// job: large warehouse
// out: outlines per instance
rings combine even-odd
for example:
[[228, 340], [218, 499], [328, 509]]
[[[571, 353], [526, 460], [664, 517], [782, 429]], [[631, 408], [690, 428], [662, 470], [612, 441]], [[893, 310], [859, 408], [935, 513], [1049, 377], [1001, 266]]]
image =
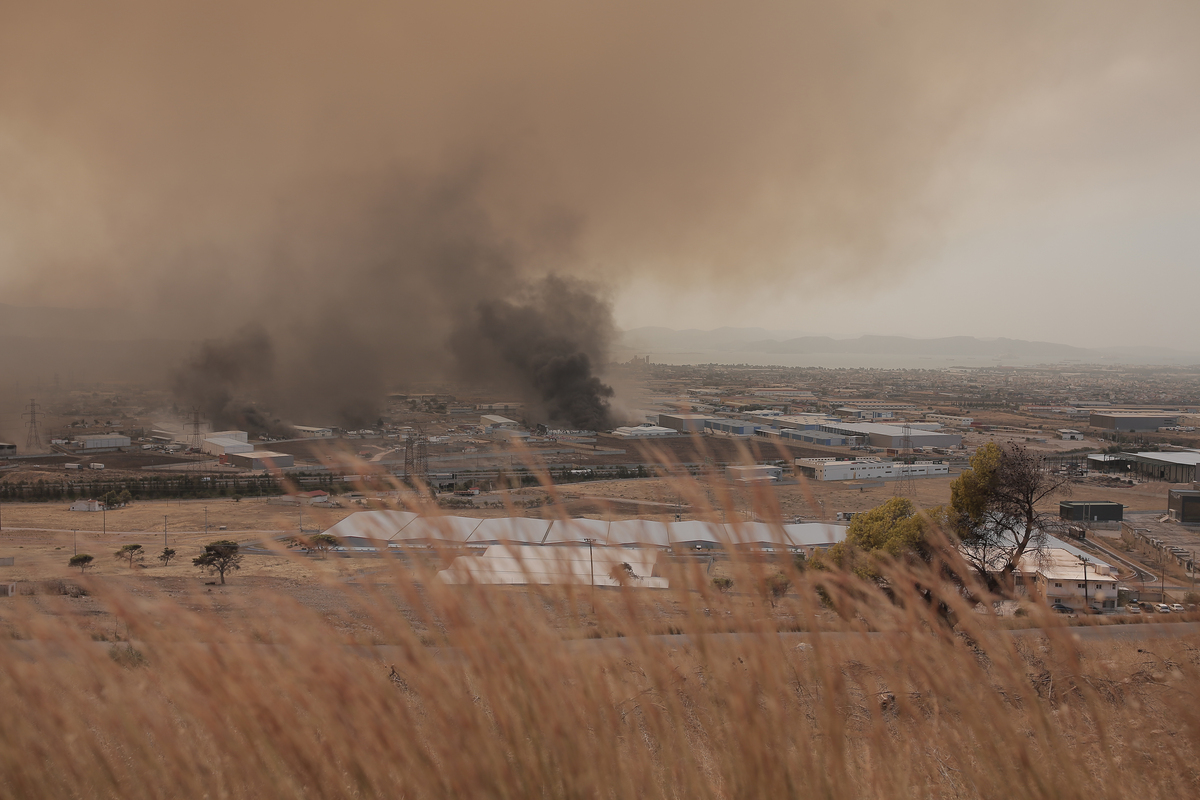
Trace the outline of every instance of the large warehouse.
[[1200, 463], [1200, 450], [1187, 450], [1170, 452], [1141, 452], [1132, 454], [1122, 453], [1118, 458], [1127, 460], [1131, 471], [1143, 477], [1174, 483], [1189, 483], [1198, 481], [1198, 471], [1197, 467]]
[[228, 455], [228, 461], [232, 465], [252, 470], [260, 470], [281, 469], [294, 466], [294, 456], [290, 454], [268, 451], [255, 451], [244, 453], [232, 453]]
[[1136, 432], [1157, 431], [1158, 428], [1176, 425], [1179, 417], [1178, 413], [1159, 411], [1093, 411], [1089, 418], [1089, 425], [1096, 428], [1125, 432]]
[[350, 515], [325, 531], [351, 546], [371, 546], [381, 540], [391, 547], [441, 545], [476, 547], [495, 545], [536, 545], [550, 547], [593, 543], [596, 547], [681, 549], [689, 550], [730, 546], [753, 549], [811, 552], [829, 547], [845, 539], [846, 526], [818, 522], [775, 525], [759, 522], [720, 523], [695, 520], [668, 522], [640, 519], [609, 521], [583, 518], [548, 520], [524, 517], [474, 518], [449, 515], [425, 516], [403, 511], [362, 511]]
[[[865, 437], [869, 444], [875, 447], [896, 449], [903, 448], [905, 439], [905, 428], [901, 426], [873, 423], [829, 423], [820, 425], [820, 430], [850, 436]], [[962, 436], [958, 434], [928, 431], [909, 427], [908, 432], [913, 447], [934, 447], [947, 449], [957, 447], [962, 444]]]
[[841, 460], [834, 458], [796, 458], [795, 465], [805, 477], [822, 481], [859, 480], [895, 480], [906, 477], [919, 478], [943, 475], [948, 475], [949, 469], [947, 464], [928, 462], [918, 462], [911, 464], [868, 458], [860, 458], [852, 460]]
[[76, 437], [83, 450], [93, 450], [114, 449], [131, 446], [131, 439], [127, 436], [116, 434], [95, 434]]
[[683, 433], [694, 432], [703, 432], [706, 420], [713, 418], [705, 414], [685, 413], [664, 413], [658, 415], [658, 425]]

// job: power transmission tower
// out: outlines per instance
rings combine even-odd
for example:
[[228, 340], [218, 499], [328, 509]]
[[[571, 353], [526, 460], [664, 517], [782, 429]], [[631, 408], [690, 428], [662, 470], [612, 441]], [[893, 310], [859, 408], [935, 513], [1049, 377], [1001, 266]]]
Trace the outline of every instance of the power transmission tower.
[[911, 426], [906, 422], [903, 428], [901, 445], [897, 463], [900, 470], [900, 475], [894, 483], [894, 497], [910, 497], [915, 495], [915, 485], [912, 473], [912, 459], [913, 447]]
[[39, 428], [38, 418], [40, 406], [35, 399], [31, 399], [28, 410], [21, 415], [27, 420], [26, 425], [28, 430], [26, 444], [26, 452], [33, 452], [41, 449], [41, 438]]
[[416, 481], [428, 482], [428, 441], [420, 428], [416, 427], [410, 434], [406, 442], [405, 451], [405, 477], [416, 487]]
[[204, 443], [204, 439], [201, 433], [201, 423], [200, 412], [198, 408], [193, 408], [193, 419], [191, 423], [191, 432], [189, 438], [189, 446], [197, 450], [201, 450]]

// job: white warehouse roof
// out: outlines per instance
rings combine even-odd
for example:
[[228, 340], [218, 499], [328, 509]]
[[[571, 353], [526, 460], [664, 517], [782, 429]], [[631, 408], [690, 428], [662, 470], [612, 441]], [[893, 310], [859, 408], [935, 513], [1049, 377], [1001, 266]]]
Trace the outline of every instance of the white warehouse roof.
[[650, 546], [662, 548], [700, 543], [814, 548], [829, 546], [845, 539], [846, 527], [827, 523], [806, 523], [779, 525], [757, 522], [721, 523], [692, 520], [668, 523], [640, 519], [609, 521], [580, 518], [553, 521], [526, 517], [507, 517], [480, 519], [449, 515], [425, 517], [402, 511], [365, 511], [352, 514], [328, 529], [328, 533], [339, 537], [387, 540], [399, 544], [405, 542], [440, 542], [471, 545], [507, 543], [537, 545], [583, 544], [590, 538], [597, 546], [622, 547]]

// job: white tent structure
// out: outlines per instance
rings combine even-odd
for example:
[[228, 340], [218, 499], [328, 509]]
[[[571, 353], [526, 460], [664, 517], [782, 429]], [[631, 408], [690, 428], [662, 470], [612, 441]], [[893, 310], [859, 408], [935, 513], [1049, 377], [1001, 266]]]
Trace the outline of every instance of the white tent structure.
[[598, 545], [607, 545], [611, 523], [607, 521], [583, 518], [554, 521], [543, 543], [548, 545], [581, 544], [590, 541]]
[[827, 523], [775, 524], [756, 522], [719, 523], [694, 520], [667, 523], [641, 519], [610, 521], [581, 518], [554, 520], [524, 517], [474, 518], [449, 515], [424, 516], [404, 511], [362, 511], [349, 516], [326, 531], [342, 539], [384, 540], [395, 546], [440, 544], [484, 547], [492, 545], [579, 545], [589, 542], [599, 547], [636, 548], [717, 548], [730, 546], [751, 549], [812, 551], [830, 546], [845, 539], [846, 527]]
[[668, 579], [653, 576], [658, 550], [632, 550], [597, 547], [566, 546], [553, 548], [521, 545], [492, 545], [482, 555], [457, 557], [448, 568], [438, 573], [438, 579], [448, 584], [573, 585], [618, 586], [622, 584], [647, 588], [668, 588]]
[[362, 511], [350, 515], [325, 531], [341, 539], [354, 538], [373, 540], [390, 540], [404, 528], [420, 516], [410, 512], [383, 510], [381, 511]]
[[551, 521], [524, 517], [508, 517], [483, 519], [467, 541], [471, 544], [498, 544], [503, 543], [542, 544], [551, 526]]

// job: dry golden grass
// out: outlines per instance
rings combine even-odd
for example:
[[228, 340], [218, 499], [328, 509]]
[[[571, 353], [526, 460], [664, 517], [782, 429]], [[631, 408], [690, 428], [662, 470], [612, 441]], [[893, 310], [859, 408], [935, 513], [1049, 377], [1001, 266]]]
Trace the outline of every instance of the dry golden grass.
[[[387, 558], [349, 565], [283, 553], [271, 557], [304, 566], [336, 604], [317, 608], [241, 572], [231, 577], [239, 593], [180, 580], [161, 591], [147, 592], [144, 578], [81, 577], [91, 603], [117, 618], [120, 642], [100, 641], [72, 598], [42, 594], [11, 599], [1, 608], [8, 637], [0, 648], [0, 794], [6, 797], [551, 797], [1108, 798], [1193, 797], [1200, 789], [1200, 708], [1195, 699], [1200, 639], [1185, 626], [1130, 626], [1111, 630], [1183, 634], [1150, 639], [1080, 638], [1061, 620], [1033, 611], [1034, 631], [1015, 634], [920, 567], [892, 566], [893, 599], [848, 575], [795, 573], [790, 564], [733, 555], [722, 567], [735, 582], [734, 595], [717, 593], [702, 561], [681, 559], [670, 566], [671, 590], [447, 586], [432, 577], [439, 558]], [[726, 503], [726, 490], [679, 478], [679, 489], [698, 508], [705, 496]], [[795, 586], [776, 609], [762, 590], [776, 569], [789, 574]], [[934, 586], [956, 626], [911, 587]], [[820, 607], [814, 588], [822, 581], [836, 614]]]

